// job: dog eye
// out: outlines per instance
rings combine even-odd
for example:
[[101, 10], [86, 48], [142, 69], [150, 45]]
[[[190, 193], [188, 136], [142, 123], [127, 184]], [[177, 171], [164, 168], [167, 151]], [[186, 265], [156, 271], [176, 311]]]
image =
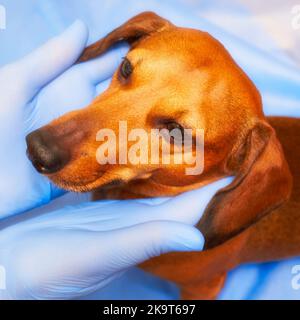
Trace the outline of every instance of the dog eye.
[[171, 143], [174, 144], [180, 143], [181, 144], [183, 143], [184, 135], [184, 129], [181, 125], [176, 122], [175, 122], [171, 121], [173, 122], [168, 122], [165, 124], [165, 128], [167, 129], [170, 140]]
[[123, 78], [127, 79], [131, 75], [133, 71], [133, 67], [130, 61], [126, 58], [125, 57], [120, 67], [120, 73]]
[[167, 123], [166, 124], [166, 129], [170, 132], [175, 129], [181, 130], [180, 131], [183, 135], [184, 131], [184, 128], [179, 124], [175, 122], [169, 122]]

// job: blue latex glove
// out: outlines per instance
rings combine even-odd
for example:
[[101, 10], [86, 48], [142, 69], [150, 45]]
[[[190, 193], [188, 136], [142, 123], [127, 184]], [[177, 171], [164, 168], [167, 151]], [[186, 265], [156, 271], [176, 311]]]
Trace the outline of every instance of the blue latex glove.
[[86, 45], [88, 34], [86, 26], [78, 20], [66, 31], [29, 55], [17, 62], [0, 68], [0, 145], [3, 152], [0, 161], [0, 219], [38, 206], [46, 203], [62, 192], [51, 184], [49, 180], [36, 172], [26, 156], [26, 150], [25, 137], [28, 133], [70, 110], [83, 107], [89, 103], [96, 95], [96, 89], [101, 90], [101, 83], [110, 77], [127, 51], [127, 44], [112, 50], [100, 58], [80, 65], [70, 66], [75, 62]]
[[[6, 272], [5, 289], [1, 291], [2, 298], [26, 299], [35, 298], [47, 298], [68, 299], [82, 296], [104, 286], [131, 266], [164, 252], [177, 251], [202, 250], [204, 240], [200, 232], [192, 226], [199, 220], [207, 203], [218, 189], [227, 184], [231, 180], [224, 180], [196, 192], [187, 194], [171, 200], [162, 199], [139, 201], [109, 201], [65, 208], [36, 218], [18, 223], [0, 231], [0, 268]], [[114, 50], [97, 60], [70, 68], [85, 46], [87, 38], [87, 29], [81, 22], [77, 22], [62, 35], [54, 39], [22, 60], [4, 67], [0, 70], [1, 94], [1, 114], [0, 142], [6, 153], [0, 168], [0, 213], [3, 218], [46, 203], [60, 193], [49, 181], [34, 171], [26, 157], [25, 135], [69, 110], [79, 108], [89, 103], [96, 94], [102, 91], [104, 80], [110, 77], [127, 49], [126, 45]]]
[[5, 290], [0, 290], [0, 298], [19, 299], [70, 299], [77, 298], [95, 291], [101, 288], [120, 275], [130, 267], [151, 258], [170, 251], [197, 251], [203, 248], [204, 239], [199, 231], [193, 227], [199, 220], [206, 206], [216, 191], [231, 182], [232, 178], [226, 178], [198, 190], [189, 192], [174, 198], [118, 201], [105, 201], [85, 204], [75, 207], [69, 207], [8, 227], [0, 232], [0, 265], [6, 272]]

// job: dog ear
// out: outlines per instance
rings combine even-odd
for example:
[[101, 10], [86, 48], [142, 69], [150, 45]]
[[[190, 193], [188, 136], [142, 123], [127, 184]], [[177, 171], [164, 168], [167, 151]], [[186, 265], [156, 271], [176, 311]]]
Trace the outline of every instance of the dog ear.
[[280, 205], [289, 198], [292, 186], [292, 178], [280, 144], [277, 139], [275, 131], [270, 125], [261, 120], [248, 134], [245, 141], [239, 145], [229, 158], [226, 165], [229, 172], [237, 172], [235, 179], [230, 185], [216, 193], [206, 209], [205, 213], [198, 225], [206, 240], [206, 247], [207, 249], [217, 246], [247, 228], [269, 212]]
[[119, 27], [97, 42], [91, 45], [85, 49], [78, 61], [79, 62], [83, 62], [98, 57], [106, 51], [113, 45], [119, 42], [123, 41], [127, 41], [131, 45], [132, 45], [141, 39], [152, 34], [152, 33], [161, 31], [173, 25], [167, 20], [166, 20], [152, 12], [144, 12], [134, 17]]

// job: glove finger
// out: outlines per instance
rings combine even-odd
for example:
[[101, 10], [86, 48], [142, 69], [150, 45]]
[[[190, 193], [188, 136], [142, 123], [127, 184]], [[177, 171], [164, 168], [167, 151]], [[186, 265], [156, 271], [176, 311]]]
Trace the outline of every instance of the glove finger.
[[[137, 220], [139, 223], [153, 220], [165, 220], [181, 222], [186, 224], [195, 225], [201, 218], [208, 204], [217, 191], [225, 187], [230, 184], [233, 178], [229, 177], [230, 178], [224, 178], [198, 189], [184, 193], [172, 198], [163, 198], [147, 199], [135, 200], [146, 207], [142, 210], [131, 211], [137, 217], [132, 217], [132, 220]], [[139, 212], [143, 212], [142, 216]]]
[[111, 80], [111, 78], [108, 79], [104, 81], [103, 81], [96, 86], [96, 96], [97, 96], [101, 94], [109, 87]]
[[[185, 193], [174, 198], [169, 199], [158, 205], [148, 204], [135, 200], [109, 201], [102, 201], [85, 203], [75, 206], [69, 206], [38, 217], [27, 222], [31, 229], [34, 229], [43, 227], [47, 228], [57, 226], [66, 229], [93, 231], [111, 231], [135, 225], [158, 220], [171, 221], [194, 225], [199, 221], [207, 205], [213, 196], [219, 189], [224, 187], [232, 181], [232, 178], [225, 178], [199, 189]], [[158, 199], [164, 200], [162, 197]]]
[[84, 72], [93, 84], [96, 85], [105, 80], [111, 77], [118, 67], [121, 62], [123, 57], [126, 56], [129, 47], [127, 43], [123, 43], [116, 46], [105, 53], [100, 57], [84, 63], [80, 67], [80, 72]]
[[197, 224], [201, 218], [204, 213], [207, 206], [215, 194], [221, 189], [225, 187], [231, 183], [233, 179], [232, 176], [228, 178], [224, 178], [210, 184], [199, 189], [184, 193], [163, 203], [160, 207], [160, 214], [164, 219], [169, 220], [173, 220], [193, 225]]
[[181, 252], [186, 251], [199, 251], [203, 249], [204, 243], [204, 239], [200, 231], [191, 226], [175, 222], [159, 221], [154, 221], [109, 232], [104, 238], [102, 233], [98, 236], [100, 243], [98, 244], [103, 246], [103, 240], [107, 249], [107, 253], [104, 256], [101, 250], [101, 260], [106, 259], [111, 260], [112, 254], [113, 256], [112, 267], [117, 269], [113, 270], [116, 272], [135, 265], [156, 256], [173, 251]]
[[85, 47], [88, 36], [88, 31], [86, 25], [79, 20], [74, 23], [65, 31], [60, 35], [50, 40], [45, 44], [15, 64], [15, 67], [26, 89], [28, 99], [32, 98], [41, 88], [61, 74], [73, 64], [78, 58]]
[[102, 206], [100, 210], [103, 212], [100, 216], [97, 207], [97, 203], [93, 206], [89, 205], [89, 210], [86, 210], [86, 215], [84, 219], [91, 219], [90, 222], [86, 222], [84, 228], [91, 228], [101, 230], [111, 230], [139, 224], [157, 220], [178, 222], [192, 225], [196, 225], [201, 218], [208, 204], [217, 191], [231, 183], [233, 177], [222, 179], [196, 190], [185, 193], [173, 198], [157, 198], [157, 201], [152, 201], [147, 203], [140, 200], [117, 201], [111, 202], [106, 205], [101, 202], [97, 202]]

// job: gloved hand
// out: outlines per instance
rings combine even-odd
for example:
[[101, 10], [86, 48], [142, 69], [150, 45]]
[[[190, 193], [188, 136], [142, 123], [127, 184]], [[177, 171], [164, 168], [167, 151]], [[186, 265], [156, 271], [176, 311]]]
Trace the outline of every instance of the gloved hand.
[[86, 26], [82, 22], [77, 21], [61, 35], [53, 39], [46, 44], [18, 62], [0, 68], [0, 144], [1, 148], [0, 171], [0, 219], [38, 206], [46, 203], [62, 192], [54, 187], [48, 180], [35, 171], [26, 156], [25, 136], [30, 132], [47, 123], [68, 111], [83, 107], [93, 99], [100, 84], [111, 76], [128, 49], [126, 44], [112, 50], [100, 58], [80, 65], [71, 66], [77, 59], [86, 45], [88, 34]]
[[8, 227], [0, 232], [0, 265], [6, 272], [5, 290], [0, 290], [0, 298], [19, 299], [70, 299], [79, 297], [98, 290], [120, 275], [130, 267], [160, 254], [172, 251], [194, 251], [202, 249], [204, 240], [200, 232], [192, 226], [198, 222], [208, 203], [217, 190], [232, 182], [232, 178], [225, 178], [198, 190], [192, 191], [171, 199], [166, 198], [160, 199], [113, 201], [107, 201], [88, 203], [75, 207], [69, 207]]

